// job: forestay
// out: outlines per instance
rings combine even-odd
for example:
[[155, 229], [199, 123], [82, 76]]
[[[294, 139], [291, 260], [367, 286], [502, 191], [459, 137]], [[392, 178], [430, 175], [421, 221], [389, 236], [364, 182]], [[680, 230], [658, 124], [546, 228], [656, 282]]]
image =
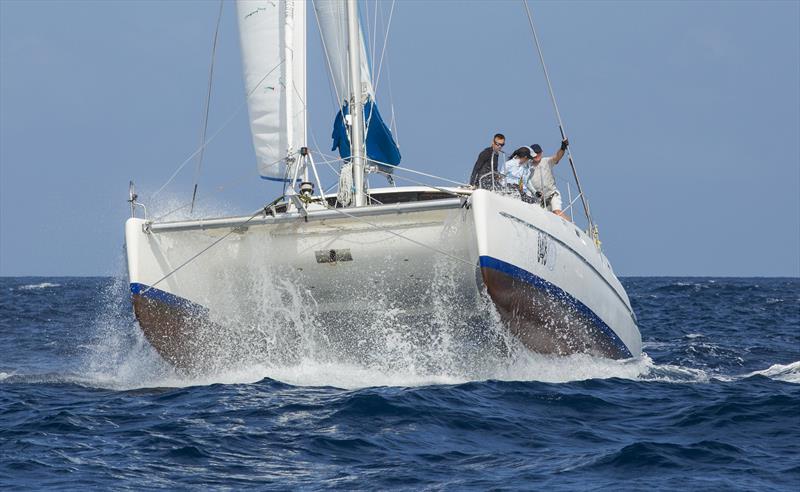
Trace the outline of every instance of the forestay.
[[245, 85], [248, 97], [248, 108], [254, 147], [261, 178], [282, 181], [287, 180], [287, 163], [292, 164], [300, 148], [306, 145], [306, 2], [302, 0], [237, 0], [237, 13], [239, 26]]
[[[348, 43], [346, 3], [340, 0], [315, 0], [314, 3], [328, 66], [340, 109], [334, 122], [332, 150], [338, 150], [341, 157], [348, 158], [351, 154], [350, 144], [345, 119], [348, 114], [348, 104], [351, 88], [348, 66]], [[366, 151], [368, 158], [380, 162], [396, 165], [400, 163], [401, 156], [397, 145], [389, 129], [383, 120], [375, 103], [375, 95], [369, 60], [367, 54], [363, 30], [359, 29], [359, 33], [361, 57], [360, 80], [356, 87], [360, 87], [360, 93], [364, 103], [365, 119]], [[392, 168], [384, 167], [383, 171], [392, 172]]]

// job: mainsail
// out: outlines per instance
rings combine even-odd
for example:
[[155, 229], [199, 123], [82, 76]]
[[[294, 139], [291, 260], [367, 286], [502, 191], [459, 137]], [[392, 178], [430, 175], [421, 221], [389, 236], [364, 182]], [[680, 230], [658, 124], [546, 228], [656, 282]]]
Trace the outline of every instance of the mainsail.
[[283, 181], [292, 179], [287, 170], [287, 165], [297, 161], [296, 157], [300, 148], [306, 145], [306, 2], [302, 0], [237, 0], [237, 12], [249, 115], [254, 146], [261, 178]]
[[[334, 122], [332, 150], [338, 150], [341, 157], [350, 158], [351, 152], [346, 121], [348, 113], [348, 101], [351, 87], [347, 63], [348, 59], [348, 44], [346, 10], [346, 2], [339, 0], [315, 0], [314, 4], [326, 55], [326, 62], [330, 71], [335, 92], [339, 100], [340, 108]], [[396, 165], [400, 163], [401, 156], [397, 145], [389, 129], [383, 120], [375, 102], [375, 95], [363, 32], [358, 33], [361, 43], [361, 79], [359, 83], [364, 100], [366, 147], [367, 157], [374, 161]], [[383, 170], [391, 173], [391, 167]]]

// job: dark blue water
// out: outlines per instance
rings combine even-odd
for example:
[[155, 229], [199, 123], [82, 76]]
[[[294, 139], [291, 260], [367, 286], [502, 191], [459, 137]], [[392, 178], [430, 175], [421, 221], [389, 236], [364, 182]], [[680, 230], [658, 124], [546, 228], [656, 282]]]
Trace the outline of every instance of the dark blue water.
[[123, 278], [4, 278], [0, 280], [0, 489], [166, 488], [257, 489], [329, 488], [350, 489], [692, 489], [798, 490], [800, 486], [800, 279], [625, 278], [624, 282], [639, 317], [646, 355], [634, 361], [617, 362], [583, 357], [560, 359], [521, 354], [477, 371], [473, 381], [466, 372], [448, 372], [448, 365], [423, 371], [399, 359], [377, 369], [308, 358], [281, 367], [250, 364], [187, 380], [163, 364], [141, 337], [132, 318]]

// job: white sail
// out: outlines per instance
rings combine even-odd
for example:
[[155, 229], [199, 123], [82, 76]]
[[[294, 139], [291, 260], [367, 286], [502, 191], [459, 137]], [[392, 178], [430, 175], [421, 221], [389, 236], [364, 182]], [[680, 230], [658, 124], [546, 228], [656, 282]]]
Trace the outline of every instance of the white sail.
[[306, 2], [302, 0], [237, 0], [237, 9], [246, 93], [253, 141], [260, 174], [263, 178], [277, 180], [292, 179], [287, 174], [287, 160], [291, 164], [300, 148], [306, 145]]
[[[314, 4], [326, 55], [326, 62], [332, 75], [332, 82], [340, 104], [349, 97], [348, 46], [348, 37], [346, 11], [346, 2], [339, 0], [315, 0]], [[361, 49], [361, 72], [362, 94], [364, 93], [374, 100], [374, 92], [364, 38], [363, 31], [360, 31]]]

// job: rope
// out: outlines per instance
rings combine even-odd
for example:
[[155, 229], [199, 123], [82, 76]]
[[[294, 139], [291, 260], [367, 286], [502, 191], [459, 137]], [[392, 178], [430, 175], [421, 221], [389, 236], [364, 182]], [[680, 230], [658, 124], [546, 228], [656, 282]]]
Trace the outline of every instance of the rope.
[[213, 40], [211, 58], [208, 81], [207, 94], [205, 105], [204, 123], [202, 128], [200, 141], [202, 149], [199, 154], [198, 162], [194, 178], [194, 183], [190, 213], [191, 214], [193, 210], [197, 192], [198, 182], [204, 155], [204, 148], [202, 145], [205, 140], [208, 125], [213, 78], [215, 58], [219, 29], [221, 19], [223, 11], [223, 0], [220, 0], [219, 10]]
[[353, 199], [354, 189], [352, 167], [352, 162], [347, 162], [342, 165], [339, 177], [339, 182], [337, 198], [338, 202], [344, 205], [349, 205]]

